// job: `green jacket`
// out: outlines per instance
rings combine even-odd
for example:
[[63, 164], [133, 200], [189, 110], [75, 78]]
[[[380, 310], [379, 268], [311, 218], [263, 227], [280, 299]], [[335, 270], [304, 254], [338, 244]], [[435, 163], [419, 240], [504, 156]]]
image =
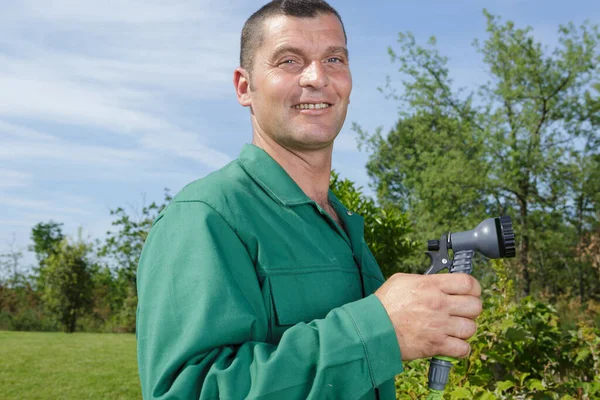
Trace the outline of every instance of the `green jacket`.
[[246, 145], [239, 158], [218, 171], [185, 187], [155, 221], [142, 252], [138, 272], [138, 305], [137, 326], [138, 362], [143, 394], [146, 399], [354, 399], [395, 399], [394, 376], [402, 371], [401, 354], [391, 321], [377, 297], [371, 294], [383, 283], [383, 276], [364, 240], [364, 220], [348, 210], [330, 193], [330, 199], [345, 227], [341, 229], [327, 213], [311, 200], [267, 153], [255, 146]]

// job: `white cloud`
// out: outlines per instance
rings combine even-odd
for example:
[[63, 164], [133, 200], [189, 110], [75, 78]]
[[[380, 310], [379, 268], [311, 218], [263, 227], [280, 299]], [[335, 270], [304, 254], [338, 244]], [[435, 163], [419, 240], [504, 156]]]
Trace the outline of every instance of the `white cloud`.
[[0, 161], [12, 161], [29, 160], [30, 162], [48, 160], [56, 160], [61, 161], [63, 165], [74, 166], [74, 164], [82, 165], [89, 165], [111, 167], [121, 167], [131, 165], [138, 162], [148, 161], [152, 159], [151, 155], [138, 150], [128, 150], [103, 146], [95, 146], [79, 144], [65, 141], [56, 138], [56, 140], [47, 141], [27, 140], [4, 140], [3, 145], [0, 149]]
[[[173, 104], [193, 99], [201, 109], [202, 102], [222, 97], [224, 85], [231, 86], [231, 78], [237, 55], [238, 28], [220, 29], [220, 35], [213, 35], [216, 24], [236, 20], [231, 10], [209, 1], [165, 3], [133, 0], [114, 2], [58, 0], [51, 4], [34, 1], [11, 1], [4, 5], [0, 21], [0, 119], [19, 120], [19, 124], [0, 122], [0, 135], [7, 131], [14, 136], [16, 130], [20, 140], [6, 143], [0, 151], [0, 160], [26, 156], [32, 159], [49, 158], [102, 165], [150, 158], [158, 151], [171, 157], [185, 157], [212, 169], [223, 165], [230, 160], [230, 156], [209, 147], [199, 132], [208, 131], [197, 125], [197, 132], [188, 132], [177, 124], [182, 111]], [[88, 128], [125, 136], [139, 145], [134, 151], [80, 143], [78, 139], [61, 140], [63, 128], [72, 129], [77, 125], [83, 132]], [[40, 125], [51, 123], [36, 134], [30, 128], [30, 121]], [[39, 139], [55, 142], [41, 145]], [[24, 23], [31, 30], [23, 30]]]
[[153, 132], [145, 135], [140, 142], [147, 148], [171, 152], [179, 156], [195, 160], [202, 160], [202, 163], [208, 166], [212, 169], [220, 168], [230, 161], [231, 157], [223, 153], [214, 150], [204, 145], [197, 135], [193, 133], [181, 131], [171, 132], [167, 135], [160, 132]]
[[50, 211], [54, 213], [80, 214], [82, 215], [89, 214], [89, 212], [79, 207], [57, 206], [49, 201], [32, 199], [27, 197], [20, 197], [0, 194], [0, 205], [10, 207], [43, 211]]
[[32, 181], [33, 181], [33, 177], [31, 173], [24, 172], [15, 170], [0, 169], [0, 189], [3, 189], [19, 187], [24, 187], [29, 186]]
[[213, 147], [206, 133], [213, 132], [192, 110], [202, 110], [207, 104], [233, 97], [232, 72], [237, 64], [239, 33], [246, 11], [239, 12], [225, 0], [173, 1], [143, 0], [97, 1], [55, 0], [48, 2], [33, 0], [0, 0], [0, 171], [0, 253], [5, 246], [2, 240], [16, 232], [19, 247], [25, 249], [31, 227], [41, 221], [54, 220], [65, 223], [65, 232], [74, 232], [80, 225], [100, 239], [110, 224], [109, 210], [146, 190], [154, 192], [166, 185], [176, 191], [187, 182], [227, 163], [230, 156]]
[[0, 99], [0, 115], [11, 117], [31, 118], [37, 121], [47, 121], [65, 124], [77, 124], [103, 128], [119, 133], [128, 134], [134, 131], [153, 129], [167, 129], [172, 127], [163, 120], [133, 109], [122, 107], [119, 101], [118, 93], [112, 93], [100, 87], [94, 86], [82, 87], [74, 83], [57, 80], [32, 79], [27, 77], [10, 77], [0, 74], [0, 85], [4, 94]]
[[217, 0], [189, 1], [177, 1], [167, 2], [155, 0], [87, 0], [83, 2], [78, 0], [54, 0], [50, 3], [33, 0], [9, 0], [7, 14], [10, 15], [12, 10], [14, 18], [26, 14], [31, 18], [56, 22], [70, 21], [80, 23], [100, 23], [112, 22], [132, 24], [139, 23], [156, 23], [194, 21], [217, 17], [222, 14], [217, 11], [221, 8]]
[[54, 141], [58, 139], [55, 136], [40, 132], [33, 129], [1, 121], [0, 119], [0, 134], [2, 138], [7, 138], [12, 137], [26, 140], [39, 141]]

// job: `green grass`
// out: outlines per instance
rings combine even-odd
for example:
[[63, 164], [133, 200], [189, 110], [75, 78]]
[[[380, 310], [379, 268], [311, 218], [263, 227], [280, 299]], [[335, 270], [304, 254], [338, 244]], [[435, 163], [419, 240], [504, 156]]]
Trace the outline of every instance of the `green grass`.
[[130, 334], [99, 334], [77, 333], [73, 334], [57, 333], [17, 332], [0, 331], [0, 399], [142, 399], [137, 369], [135, 336]]

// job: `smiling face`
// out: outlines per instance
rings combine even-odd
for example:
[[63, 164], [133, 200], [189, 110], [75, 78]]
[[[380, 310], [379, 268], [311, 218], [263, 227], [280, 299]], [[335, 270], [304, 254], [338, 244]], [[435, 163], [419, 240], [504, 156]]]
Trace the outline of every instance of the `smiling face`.
[[301, 150], [315, 150], [331, 147], [345, 120], [352, 84], [344, 33], [340, 22], [334, 14], [321, 14], [314, 18], [303, 18], [279, 16], [265, 20], [263, 28], [263, 42], [257, 50], [251, 74], [241, 68], [237, 68], [234, 80], [238, 94], [238, 99], [242, 105], [251, 107], [254, 134], [287, 148]]

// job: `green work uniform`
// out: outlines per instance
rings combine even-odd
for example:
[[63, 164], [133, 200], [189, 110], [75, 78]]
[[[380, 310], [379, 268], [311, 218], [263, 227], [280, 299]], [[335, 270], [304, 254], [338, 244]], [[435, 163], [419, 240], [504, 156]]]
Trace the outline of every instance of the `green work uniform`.
[[260, 148], [246, 144], [238, 158], [223, 168], [185, 187], [155, 221], [142, 252], [138, 272], [138, 306], [137, 325], [138, 361], [143, 395], [147, 399], [374, 399], [378, 397], [383, 400], [395, 398], [393, 377], [402, 371], [401, 355], [393, 326], [379, 299], [373, 293], [385, 280], [364, 239], [364, 220], [343, 206], [330, 191], [329, 198], [345, 229], [341, 227], [292, 180], [282, 167]]

